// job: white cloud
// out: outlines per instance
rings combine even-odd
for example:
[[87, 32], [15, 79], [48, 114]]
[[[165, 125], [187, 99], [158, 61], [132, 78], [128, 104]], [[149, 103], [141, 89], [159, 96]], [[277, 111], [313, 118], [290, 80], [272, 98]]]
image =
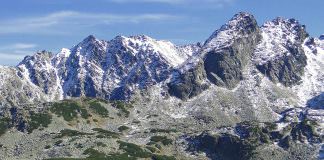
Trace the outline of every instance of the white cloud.
[[34, 54], [34, 51], [22, 50], [16, 50], [12, 51], [0, 51], [0, 65], [17, 65], [20, 61], [24, 59], [25, 56]]
[[19, 50], [32, 49], [38, 46], [37, 44], [25, 43], [14, 43], [16, 44], [11, 44], [3, 46], [0, 46], [0, 51], [7, 50]]
[[0, 21], [0, 34], [19, 33], [34, 33], [49, 34], [53, 34], [66, 33], [65, 29], [71, 29], [71, 27], [76, 27], [76, 30], [86, 26], [105, 25], [109, 25], [119, 23], [140, 23], [144, 21], [153, 21], [170, 20], [178, 18], [177, 16], [165, 14], [148, 14], [126, 15], [115, 14], [101, 13], [87, 13], [71, 11], [61, 11], [59, 12], [55, 12], [44, 16], [36, 17], [28, 17], [10, 20], [4, 20]]
[[15, 49], [29, 49], [37, 47], [37, 45], [36, 44], [22, 43], [18, 43], [14, 44], [8, 47], [11, 47]]
[[12, 66], [17, 65], [18, 62], [22, 60], [24, 60], [22, 59], [26, 56], [24, 55], [19, 55], [8, 53], [1, 53], [0, 51], [0, 65]]
[[8, 53], [2, 53], [0, 52], [1, 61], [4, 61], [5, 63], [5, 59], [6, 60], [14, 61], [21, 60], [27, 55], [20, 55]]
[[30, 55], [33, 54], [33, 51], [30, 51], [37, 47], [37, 44], [25, 43], [14, 43], [16, 44], [11, 44], [3, 46], [0, 46], [0, 64], [9, 65], [15, 64], [19, 61], [23, 59], [26, 55]]

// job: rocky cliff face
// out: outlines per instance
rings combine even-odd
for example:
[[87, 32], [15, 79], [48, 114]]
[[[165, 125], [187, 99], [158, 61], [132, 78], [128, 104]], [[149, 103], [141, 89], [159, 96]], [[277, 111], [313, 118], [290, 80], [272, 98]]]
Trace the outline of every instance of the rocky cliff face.
[[195, 66], [191, 68], [190, 69], [185, 71], [181, 70], [176, 70], [173, 74], [171, 81], [168, 85], [169, 89], [168, 92], [173, 96], [175, 96], [181, 99], [186, 100], [198, 95], [209, 87], [209, 83], [205, 81], [207, 77], [204, 68], [204, 64], [202, 60], [198, 60], [197, 64], [193, 65]]
[[207, 53], [204, 57], [204, 64], [208, 79], [213, 83], [220, 86], [224, 86], [228, 88], [234, 88], [242, 79], [242, 71], [244, 67], [248, 64], [255, 47], [261, 39], [260, 31], [256, 21], [252, 15], [244, 13], [239, 13], [232, 18], [227, 24], [221, 27], [221, 29], [216, 31], [205, 43], [204, 47]]
[[16, 106], [27, 105], [31, 103], [38, 103], [40, 102], [49, 100], [50, 98], [46, 96], [43, 92], [43, 90], [29, 81], [22, 79], [19, 75], [17, 69], [10, 67], [6, 67], [0, 66], [0, 77], [1, 81], [0, 86], [0, 108], [7, 107]]
[[25, 80], [31, 84], [36, 86], [40, 88], [44, 94], [48, 95], [52, 95], [52, 100], [60, 98], [60, 93], [57, 93], [57, 91], [61, 91], [62, 89], [59, 84], [60, 78], [57, 74], [56, 69], [53, 65], [52, 67], [52, 61], [51, 61], [54, 56], [52, 53], [44, 51], [40, 52], [39, 52], [32, 56], [28, 56], [24, 58], [24, 59], [17, 67], [17, 74], [20, 78]]
[[263, 41], [259, 44], [256, 50], [255, 57], [255, 62], [259, 70], [270, 78], [273, 82], [277, 83], [279, 82], [286, 86], [291, 86], [299, 82], [304, 72], [304, 68], [307, 64], [307, 58], [305, 54], [302, 46], [304, 41], [308, 36], [304, 26], [298, 23], [295, 19], [291, 19], [285, 20], [281, 18], [278, 18], [270, 22], [265, 23], [261, 28], [263, 37]]

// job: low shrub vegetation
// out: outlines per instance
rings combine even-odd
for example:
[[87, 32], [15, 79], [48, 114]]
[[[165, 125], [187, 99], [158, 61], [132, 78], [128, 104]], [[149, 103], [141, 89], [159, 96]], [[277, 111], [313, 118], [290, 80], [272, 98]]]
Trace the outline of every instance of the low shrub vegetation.
[[64, 102], [58, 103], [54, 103], [50, 110], [52, 112], [59, 116], [61, 116], [67, 121], [71, 121], [77, 118], [78, 114], [82, 115], [81, 116], [81, 117], [86, 119], [90, 116], [86, 109], [84, 108], [76, 102], [62, 101]]
[[89, 133], [81, 132], [74, 130], [66, 129], [64, 129], [60, 131], [60, 134], [55, 138], [70, 137], [80, 136], [87, 135], [93, 135], [93, 133]]
[[109, 113], [107, 109], [98, 102], [96, 101], [91, 102], [89, 103], [90, 107], [91, 111], [92, 110], [97, 114], [103, 117], [108, 117]]
[[9, 125], [10, 119], [6, 118], [0, 118], [0, 136], [4, 134], [5, 134], [9, 127]]
[[105, 130], [101, 128], [95, 128], [91, 130], [98, 132], [96, 133], [98, 133], [97, 138], [119, 138], [119, 134], [111, 131]]
[[30, 134], [33, 130], [40, 128], [38, 127], [45, 127], [43, 128], [49, 127], [47, 126], [51, 123], [52, 119], [52, 116], [48, 113], [36, 113], [32, 112], [29, 119], [28, 124], [29, 125], [27, 130]]
[[156, 142], [154, 143], [160, 142], [164, 145], [168, 145], [172, 144], [173, 140], [172, 142], [172, 139], [170, 139], [165, 136], [153, 136], [150, 138], [151, 142]]
[[143, 149], [139, 146], [135, 144], [131, 143], [129, 143], [121, 141], [116, 141], [120, 144], [119, 149], [120, 149], [124, 150], [127, 154], [133, 157], [144, 158], [146, 158], [151, 157], [151, 153]]

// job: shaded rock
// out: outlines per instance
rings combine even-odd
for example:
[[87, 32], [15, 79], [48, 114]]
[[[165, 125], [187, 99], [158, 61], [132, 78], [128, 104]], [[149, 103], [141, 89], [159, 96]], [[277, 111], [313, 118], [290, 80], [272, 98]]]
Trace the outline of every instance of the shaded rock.
[[206, 153], [209, 158], [214, 159], [234, 160], [237, 159], [246, 160], [250, 157], [252, 156], [254, 148], [253, 146], [245, 141], [242, 140], [238, 137], [234, 136], [230, 134], [212, 135], [208, 133], [201, 133], [203, 134], [197, 136], [190, 139], [188, 139], [189, 143], [189, 147], [187, 150], [191, 152], [201, 151]]
[[175, 96], [181, 99], [185, 100], [193, 97], [199, 94], [205, 90], [209, 88], [209, 84], [205, 82], [206, 78], [206, 74], [203, 65], [204, 67], [203, 61], [200, 61], [196, 66], [183, 73], [179, 71], [175, 71], [173, 79], [168, 85], [168, 91], [170, 95]]
[[319, 37], [320, 40], [324, 40], [324, 34]]
[[321, 95], [316, 96], [311, 99], [307, 101], [307, 106], [314, 109], [324, 109], [324, 93], [319, 94]]
[[289, 51], [290, 51], [290, 54], [279, 59], [273, 60], [274, 61], [269, 61], [266, 63], [262, 65], [257, 65], [257, 67], [260, 71], [262, 73], [269, 77], [270, 80], [276, 83], [280, 82], [281, 83], [286, 86], [292, 86], [296, 84], [301, 80], [301, 76], [302, 76], [304, 72], [304, 68], [307, 64], [307, 58], [301, 46], [291, 44], [290, 46], [287, 46]]

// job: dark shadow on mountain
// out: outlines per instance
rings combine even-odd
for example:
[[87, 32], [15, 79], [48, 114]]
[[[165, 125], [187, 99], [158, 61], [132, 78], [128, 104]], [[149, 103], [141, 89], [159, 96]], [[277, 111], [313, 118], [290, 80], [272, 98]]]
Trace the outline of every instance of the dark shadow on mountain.
[[316, 96], [311, 99], [307, 101], [307, 107], [314, 109], [324, 109], [324, 93], [323, 91], [320, 95]]
[[189, 142], [186, 151], [193, 153], [205, 152], [206, 156], [213, 160], [219, 160], [217, 159], [228, 160], [247, 160], [252, 156], [254, 148], [254, 146], [248, 143], [236, 136], [231, 135], [226, 133], [218, 135], [211, 135], [207, 132], [203, 132], [203, 133], [197, 136], [192, 137], [188, 137], [185, 139]]
[[129, 99], [132, 93], [131, 94], [131, 90], [126, 87], [122, 86], [122, 87], [115, 88], [110, 95], [110, 97], [108, 97], [110, 98], [106, 97], [106, 100], [107, 98], [110, 100], [125, 100]]

